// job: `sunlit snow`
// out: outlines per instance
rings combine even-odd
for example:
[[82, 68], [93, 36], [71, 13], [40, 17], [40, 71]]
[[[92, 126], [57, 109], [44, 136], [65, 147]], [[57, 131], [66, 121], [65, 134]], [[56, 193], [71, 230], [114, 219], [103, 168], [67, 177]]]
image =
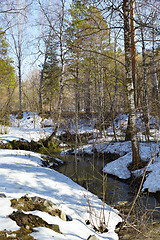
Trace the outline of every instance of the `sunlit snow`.
[[[33, 211], [32, 213], [41, 217], [50, 224], [58, 224], [62, 233], [62, 234], [57, 233], [49, 229], [43, 227], [35, 228], [36, 231], [31, 234], [36, 240], [49, 239], [59, 239], [74, 240], [79, 239], [86, 240], [91, 235], [97, 236], [99, 240], [105, 239], [112, 240], [117, 240], [118, 236], [114, 230], [118, 222], [122, 221], [118, 214], [118, 211], [105, 204], [105, 216], [108, 232], [101, 234], [94, 231], [92, 225], [86, 225], [85, 221], [91, 219], [95, 225], [100, 221], [102, 214], [102, 201], [96, 196], [92, 194], [77, 184], [67, 177], [55, 171], [41, 166], [41, 156], [40, 154], [27, 151], [19, 150], [0, 149], [0, 194], [5, 194], [6, 198], [0, 198], [0, 231], [5, 229], [14, 231], [19, 229], [16, 223], [8, 217], [15, 209], [11, 208], [10, 200], [13, 198], [19, 198], [27, 194], [30, 196], [39, 196], [50, 200], [68, 215], [72, 216], [72, 221], [66, 222], [56, 217], [50, 216], [49, 214], [38, 211]], [[36, 127], [32, 118], [26, 114], [25, 118], [21, 122], [19, 128], [16, 124], [20, 124], [15, 122], [15, 126], [8, 128], [7, 134], [1, 134], [0, 136], [1, 140], [6, 141], [23, 138], [28, 141], [33, 140], [31, 139], [37, 140], [42, 136], [43, 130], [43, 125], [42, 127], [38, 117], [37, 120]], [[28, 120], [32, 120], [29, 125]], [[49, 134], [49, 130], [47, 133], [44, 134]]]
[[[19, 229], [16, 223], [7, 216], [14, 210], [10, 206], [10, 198], [18, 198], [26, 194], [33, 196], [39, 196], [50, 200], [57, 205], [65, 212], [72, 217], [73, 221], [65, 222], [57, 217], [54, 217], [39, 211], [34, 211], [35, 214], [41, 217], [49, 223], [59, 224], [62, 234], [57, 233], [49, 229], [43, 227], [34, 229], [38, 230], [31, 234], [38, 240], [47, 239], [57, 239], [76, 240], [80, 239], [85, 240], [91, 235], [96, 235], [99, 239], [114, 240], [118, 239], [118, 235], [114, 232], [116, 224], [122, 219], [118, 216], [118, 212], [105, 204], [105, 218], [108, 226], [109, 232], [101, 234], [96, 233], [91, 226], [86, 225], [84, 221], [91, 217], [90, 212], [96, 212], [96, 216], [93, 217], [93, 222], [98, 222], [101, 212], [102, 202], [94, 195], [75, 183], [70, 179], [63, 175], [53, 170], [41, 167], [41, 154], [18, 150], [10, 150], [0, 149], [0, 193], [6, 195], [6, 198], [0, 198], [0, 229], [15, 230]], [[116, 160], [107, 164], [103, 170], [110, 174], [115, 175], [123, 179], [130, 178], [131, 174], [127, 167], [132, 160], [131, 142], [110, 142], [110, 140], [114, 140], [112, 126], [106, 130], [107, 138], [97, 138], [90, 140], [88, 145], [83, 146], [78, 150], [92, 155], [93, 151], [104, 152], [117, 153], [120, 157]], [[43, 119], [34, 113], [25, 113], [22, 119], [18, 120], [14, 115], [10, 117], [11, 127], [1, 126], [0, 141], [6, 142], [23, 138], [25, 141], [38, 140], [49, 135], [52, 131], [54, 126], [52, 119]], [[147, 189], [151, 192], [160, 191], [160, 167], [159, 146], [158, 139], [160, 135], [159, 130], [152, 128], [152, 140], [157, 140], [157, 142], [153, 141], [149, 143], [145, 142], [140, 142], [140, 155], [142, 160], [146, 161], [153, 160], [147, 170], [145, 181], [143, 185], [143, 190]], [[127, 115], [122, 115], [116, 122], [116, 132], [121, 140], [123, 140], [123, 131], [127, 124]], [[97, 134], [97, 131], [91, 123], [87, 125], [83, 121], [79, 126], [78, 132], [83, 132], [88, 131]], [[144, 169], [131, 173], [143, 175]], [[139, 137], [142, 141], [146, 137], [139, 131]], [[88, 199], [91, 207], [89, 212]], [[74, 126], [72, 122], [72, 131], [74, 130]], [[137, 121], [140, 125], [140, 117]], [[154, 125], [154, 120], [152, 120]]]

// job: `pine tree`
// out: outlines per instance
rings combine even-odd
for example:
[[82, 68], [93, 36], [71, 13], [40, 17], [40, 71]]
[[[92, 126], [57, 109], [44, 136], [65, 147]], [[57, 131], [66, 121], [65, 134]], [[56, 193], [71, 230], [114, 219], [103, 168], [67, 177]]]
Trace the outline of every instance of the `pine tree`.
[[[7, 111], [6, 107], [8, 107], [11, 100], [12, 93], [15, 86], [15, 73], [14, 68], [12, 65], [13, 62], [11, 58], [8, 57], [8, 52], [7, 54], [8, 49], [8, 45], [6, 40], [5, 33], [0, 28], [0, 79], [1, 97], [1, 102], [2, 106], [1, 109], [4, 109], [2, 110]], [[3, 114], [5, 113], [0, 113]]]
[[[90, 115], [90, 114], [93, 109], [99, 113], [101, 125], [103, 121], [104, 103], [104, 88], [103, 90], [104, 75], [103, 70], [106, 63], [106, 59], [101, 56], [110, 48], [109, 43], [109, 38], [108, 25], [101, 13], [90, 1], [83, 1], [73, 0], [72, 4], [70, 9], [71, 19], [69, 30], [69, 44], [71, 56], [73, 60], [71, 64], [73, 77], [75, 78], [75, 102], [78, 97], [78, 109], [80, 109], [80, 104], [84, 107], [86, 114]], [[81, 102], [79, 100], [80, 90], [81, 88], [81, 95], [83, 95]]]
[[59, 88], [60, 69], [60, 68], [58, 65], [58, 61], [56, 55], [55, 47], [51, 44], [50, 45], [48, 48], [48, 51], [47, 56], [48, 54], [47, 60], [45, 65], [44, 74], [44, 79], [42, 89], [43, 89], [42, 92], [44, 100], [47, 104], [48, 102], [50, 106], [50, 110], [51, 112], [53, 99], [58, 97], [57, 93]]

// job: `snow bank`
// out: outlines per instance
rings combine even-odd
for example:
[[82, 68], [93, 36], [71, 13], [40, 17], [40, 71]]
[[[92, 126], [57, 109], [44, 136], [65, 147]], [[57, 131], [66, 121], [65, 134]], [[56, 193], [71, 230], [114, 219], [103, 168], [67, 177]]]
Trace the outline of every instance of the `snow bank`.
[[[143, 161], [148, 161], [153, 158], [153, 160], [149, 167], [147, 168], [147, 172], [142, 191], [146, 190], [147, 188], [149, 192], [155, 192], [160, 191], [160, 160], [159, 151], [160, 143], [151, 142], [149, 143], [141, 143], [139, 144], [140, 150], [140, 156]], [[131, 174], [127, 167], [132, 161], [132, 153], [130, 150], [130, 146], [128, 149], [128, 153], [114, 161], [107, 164], [104, 168], [104, 172], [114, 175], [122, 179], [126, 179], [130, 178]], [[125, 143], [121, 145], [121, 151], [119, 148], [119, 143], [114, 142], [116, 143], [112, 144], [114, 150], [118, 153], [122, 153], [127, 150]], [[136, 176], [140, 176], [143, 174], [144, 170], [145, 169], [141, 169], [139, 170], [131, 173]]]
[[[105, 217], [107, 226], [109, 231], [107, 233], [99, 234], [94, 232], [91, 225], [86, 225], [85, 221], [93, 219], [94, 223], [98, 222], [102, 211], [102, 201], [96, 196], [92, 194], [77, 184], [67, 177], [53, 170], [41, 167], [40, 165], [41, 159], [40, 154], [19, 150], [4, 150], [0, 149], [0, 193], [6, 194], [6, 198], [0, 199], [0, 230], [16, 230], [20, 228], [8, 216], [11, 212], [15, 210], [10, 207], [10, 198], [18, 198], [26, 194], [26, 193], [31, 196], [39, 196], [50, 200], [58, 206], [64, 212], [72, 217], [73, 221], [66, 222], [56, 217], [50, 216], [49, 214], [38, 211], [35, 211], [34, 214], [38, 215], [51, 224], [58, 224], [62, 233], [60, 234], [46, 228], [36, 228], [37, 231], [31, 234], [38, 240], [47, 239], [56, 239], [77, 240], [81, 239], [86, 240], [91, 235], [96, 235], [101, 240], [105, 238], [107, 240], [118, 240], [118, 235], [114, 232], [116, 224], [122, 220], [118, 215], [118, 211], [105, 204]], [[88, 204], [88, 200], [90, 204], [90, 208]]]

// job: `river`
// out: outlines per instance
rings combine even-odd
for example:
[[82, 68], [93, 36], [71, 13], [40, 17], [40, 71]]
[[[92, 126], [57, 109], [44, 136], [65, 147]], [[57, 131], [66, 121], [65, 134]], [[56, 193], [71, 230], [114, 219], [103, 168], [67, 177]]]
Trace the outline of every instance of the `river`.
[[[56, 155], [57, 159], [58, 158], [64, 161], [64, 165], [58, 167], [57, 171], [67, 176], [80, 185], [84, 187], [97, 196], [101, 199], [103, 198], [103, 194], [105, 191], [105, 201], [108, 205], [113, 206], [120, 210], [121, 214], [125, 217], [126, 216], [135, 197], [135, 187], [131, 186], [129, 181], [123, 181], [113, 176], [104, 175], [102, 170], [105, 165], [109, 160], [106, 156], [104, 160], [100, 157], [87, 156], [83, 157], [78, 155], [76, 162], [75, 160], [75, 156], [67, 154], [68, 155]], [[153, 195], [149, 195], [146, 193], [141, 193], [139, 197], [136, 202], [135, 206], [130, 218], [128, 219], [131, 223], [138, 224], [137, 227], [142, 227], [145, 225], [150, 227], [154, 221], [154, 227], [156, 225], [156, 231], [158, 231], [158, 237], [152, 238], [158, 240], [160, 239], [160, 203]], [[129, 238], [122, 238], [128, 234], [128, 230], [125, 230], [125, 232], [122, 231], [120, 239], [127, 239], [131, 240], [135, 238], [133, 231], [129, 231]], [[142, 234], [142, 238], [137, 239], [144, 239]]]
[[[105, 202], [110, 205], [117, 205], [121, 203], [126, 202], [130, 205], [132, 203], [135, 196], [135, 189], [131, 186], [129, 182], [123, 181], [113, 176], [105, 175], [103, 177], [103, 173], [102, 168], [108, 161], [106, 157], [104, 162], [102, 158], [94, 158], [90, 156], [84, 157], [78, 156], [76, 162], [74, 155], [63, 155], [58, 157], [66, 163], [60, 167], [58, 171], [71, 178], [71, 179], [87, 189], [102, 199], [104, 190], [105, 192]], [[147, 193], [142, 193], [138, 199], [137, 204], [144, 208], [145, 210], [152, 211], [152, 213], [156, 219], [156, 220], [160, 222], [160, 204], [154, 196], [150, 195], [149, 197]], [[104, 187], [102, 186], [104, 181]]]

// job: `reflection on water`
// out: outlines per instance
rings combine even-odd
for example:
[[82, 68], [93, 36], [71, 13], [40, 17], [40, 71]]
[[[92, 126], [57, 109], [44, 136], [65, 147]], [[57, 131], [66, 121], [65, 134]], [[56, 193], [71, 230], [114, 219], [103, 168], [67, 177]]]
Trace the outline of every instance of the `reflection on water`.
[[[101, 198], [103, 193], [103, 175], [102, 168], [103, 170], [103, 165], [107, 163], [107, 159], [103, 164], [103, 160], [101, 158], [85, 157], [78, 157], [77, 162], [75, 162], [74, 157], [75, 156], [69, 155], [64, 155], [66, 156], [61, 156], [61, 159], [67, 164], [65, 164], [58, 169], [58, 171], [64, 174], [69, 177], [76, 182]], [[128, 184], [115, 179], [114, 177], [110, 177], [106, 175], [105, 176], [105, 184], [106, 202], [115, 204], [119, 201], [125, 201], [123, 200], [131, 201], [133, 197], [133, 195], [129, 193], [131, 192]]]
[[[61, 156], [57, 156], [61, 159], [66, 163], [58, 169], [58, 171], [71, 178], [71, 179], [87, 189], [91, 192], [95, 194], [102, 199], [103, 193], [103, 180], [104, 178], [105, 200], [107, 204], [114, 205], [121, 201], [127, 201], [131, 204], [135, 195], [133, 189], [128, 184], [113, 177], [105, 175], [105, 179], [102, 171], [104, 165], [107, 163], [107, 159], [103, 160], [102, 158], [86, 157], [77, 157], [77, 161], [75, 161], [75, 157], [72, 155], [65, 155]], [[159, 206], [159, 204], [154, 197], [148, 197], [147, 194], [142, 194], [137, 201], [137, 205], [140, 209], [142, 208], [152, 210]], [[158, 207], [156, 212], [154, 210], [154, 217], [160, 222], [160, 210]]]

